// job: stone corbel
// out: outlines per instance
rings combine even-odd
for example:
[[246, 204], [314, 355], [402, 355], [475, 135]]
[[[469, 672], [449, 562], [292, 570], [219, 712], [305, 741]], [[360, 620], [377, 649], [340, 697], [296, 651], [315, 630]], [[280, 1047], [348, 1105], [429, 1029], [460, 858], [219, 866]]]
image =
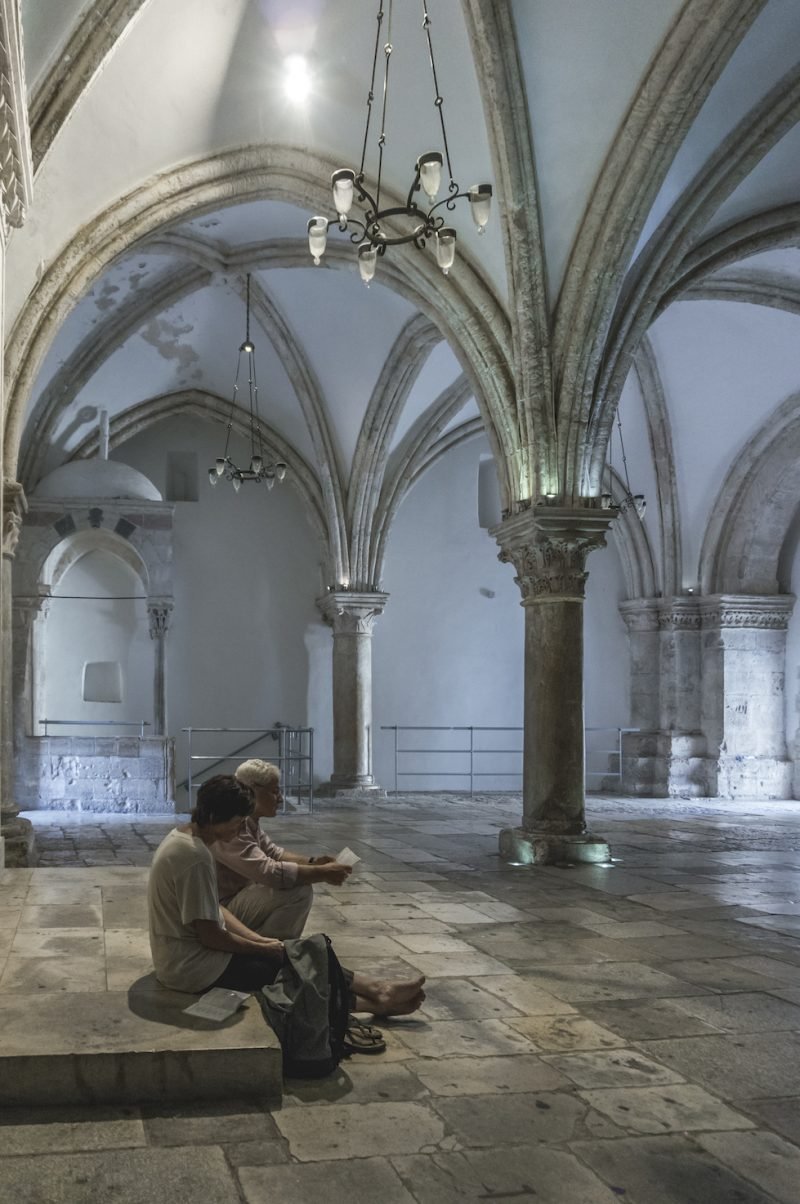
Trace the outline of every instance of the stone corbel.
[[162, 598], [154, 599], [148, 599], [147, 607], [149, 623], [149, 631], [151, 639], [156, 639], [165, 637], [169, 629], [174, 605], [173, 600], [169, 598]]
[[27, 502], [23, 487], [19, 482], [12, 480], [3, 480], [3, 513], [2, 554], [5, 559], [13, 559], [19, 540], [24, 516], [27, 511]]

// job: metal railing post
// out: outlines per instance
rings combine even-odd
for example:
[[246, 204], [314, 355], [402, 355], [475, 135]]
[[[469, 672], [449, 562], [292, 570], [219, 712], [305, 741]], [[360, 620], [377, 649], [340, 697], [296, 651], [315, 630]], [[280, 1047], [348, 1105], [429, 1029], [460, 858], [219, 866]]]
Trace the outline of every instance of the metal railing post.
[[470, 737], [470, 746], [469, 750], [470, 754], [470, 797], [473, 797], [474, 791], [474, 730], [471, 725], [469, 729]]
[[189, 811], [191, 812], [193, 806], [192, 793], [192, 727], [186, 729], [187, 733], [187, 783], [189, 803]]
[[394, 793], [396, 797], [398, 793], [398, 729], [395, 724], [394, 731]]

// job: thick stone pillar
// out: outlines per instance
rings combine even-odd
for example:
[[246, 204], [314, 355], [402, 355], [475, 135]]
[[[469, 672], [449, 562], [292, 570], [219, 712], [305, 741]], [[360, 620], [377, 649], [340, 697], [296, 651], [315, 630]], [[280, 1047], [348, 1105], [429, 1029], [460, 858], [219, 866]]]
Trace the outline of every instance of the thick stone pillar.
[[622, 603], [619, 609], [629, 631], [631, 662], [631, 726], [641, 730], [623, 734], [622, 788], [626, 793], [652, 797], [697, 797], [707, 793], [705, 738], [701, 729], [701, 689], [700, 614], [698, 598], [679, 595], [672, 599], [654, 598], [638, 599]]
[[154, 685], [153, 689], [154, 701], [153, 708], [154, 720], [152, 735], [163, 736], [167, 734], [168, 714], [167, 693], [166, 641], [173, 608], [173, 601], [167, 598], [151, 599], [147, 603], [150, 636], [154, 643]]
[[27, 505], [22, 487], [18, 482], [5, 480], [3, 486], [2, 574], [0, 628], [2, 667], [0, 683], [0, 754], [3, 758], [0, 776], [0, 834], [2, 841], [0, 852], [0, 863], [9, 866], [22, 866], [30, 864], [33, 854], [33, 830], [30, 821], [20, 818], [13, 791], [15, 758], [14, 673], [12, 603], [12, 565]]
[[589, 508], [577, 510], [540, 506], [507, 519], [491, 532], [501, 546], [500, 560], [513, 562], [525, 612], [525, 675], [522, 827], [501, 832], [500, 851], [508, 859], [524, 863], [597, 862], [610, 858], [606, 841], [586, 831], [583, 690], [583, 606], [588, 552], [605, 544], [605, 533], [613, 515], [607, 511]]
[[388, 595], [384, 593], [336, 591], [319, 598], [317, 604], [325, 619], [333, 629], [333, 768], [330, 785], [321, 792], [333, 795], [381, 795], [384, 791], [374, 780], [372, 769], [372, 666], [371, 655], [373, 622], [383, 611]]
[[717, 595], [701, 599], [703, 658], [703, 711], [708, 750], [708, 779], [713, 793], [723, 798], [781, 799], [792, 797], [793, 764], [787, 756], [784, 707], [786, 632], [795, 600], [793, 595]]

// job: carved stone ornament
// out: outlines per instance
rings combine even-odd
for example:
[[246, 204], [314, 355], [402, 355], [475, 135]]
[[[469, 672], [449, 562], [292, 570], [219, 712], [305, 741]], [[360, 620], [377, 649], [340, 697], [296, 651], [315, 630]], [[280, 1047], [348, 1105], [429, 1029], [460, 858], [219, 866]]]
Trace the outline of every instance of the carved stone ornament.
[[4, 230], [7, 226], [22, 227], [31, 195], [33, 174], [22, 47], [22, 33], [19, 0], [0, 0], [0, 209]]
[[3, 515], [2, 552], [3, 556], [10, 559], [14, 557], [21, 533], [23, 517], [27, 509], [27, 503], [22, 485], [18, 482], [6, 479], [3, 483]]
[[584, 563], [589, 552], [605, 545], [605, 534], [612, 517], [608, 512], [589, 508], [572, 510], [552, 507], [533, 507], [528, 511], [513, 516], [490, 531], [500, 545], [499, 561], [513, 563], [517, 573], [515, 580], [522, 592], [522, 605], [565, 599], [583, 600], [587, 571]]
[[702, 599], [702, 623], [704, 629], [725, 628], [750, 628], [764, 630], [786, 630], [796, 601], [793, 594], [760, 596], [736, 595], [717, 595]]
[[658, 630], [659, 624], [659, 608], [662, 604], [662, 599], [654, 598], [641, 598], [622, 602], [619, 606], [619, 612], [629, 632], [653, 632]]
[[164, 638], [168, 632], [173, 608], [173, 601], [165, 598], [157, 601], [149, 601], [147, 606], [149, 622], [149, 630], [151, 639]]
[[699, 631], [701, 627], [701, 616], [699, 599], [695, 597], [675, 597], [662, 603], [658, 613], [658, 622], [660, 630], [671, 631]]
[[334, 635], [366, 635], [371, 636], [375, 619], [382, 614], [389, 595], [381, 592], [365, 593], [342, 591], [335, 591], [325, 595], [316, 601], [326, 623], [332, 626]]

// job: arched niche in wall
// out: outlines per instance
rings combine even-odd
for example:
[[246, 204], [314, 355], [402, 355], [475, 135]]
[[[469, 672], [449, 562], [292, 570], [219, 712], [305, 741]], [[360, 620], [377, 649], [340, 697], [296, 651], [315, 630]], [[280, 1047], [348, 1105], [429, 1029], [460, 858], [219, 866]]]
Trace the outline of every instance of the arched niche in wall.
[[[59, 565], [50, 594], [49, 609], [41, 640], [35, 648], [34, 671], [37, 683], [38, 734], [42, 733], [41, 719], [61, 721], [51, 734], [109, 735], [108, 723], [153, 723], [152, 663], [146, 598], [142, 578], [130, 558], [101, 538], [96, 547], [70, 548]], [[81, 725], [97, 721], [98, 726], [62, 726], [72, 720]], [[127, 729], [113, 728], [114, 734], [124, 734]]]

